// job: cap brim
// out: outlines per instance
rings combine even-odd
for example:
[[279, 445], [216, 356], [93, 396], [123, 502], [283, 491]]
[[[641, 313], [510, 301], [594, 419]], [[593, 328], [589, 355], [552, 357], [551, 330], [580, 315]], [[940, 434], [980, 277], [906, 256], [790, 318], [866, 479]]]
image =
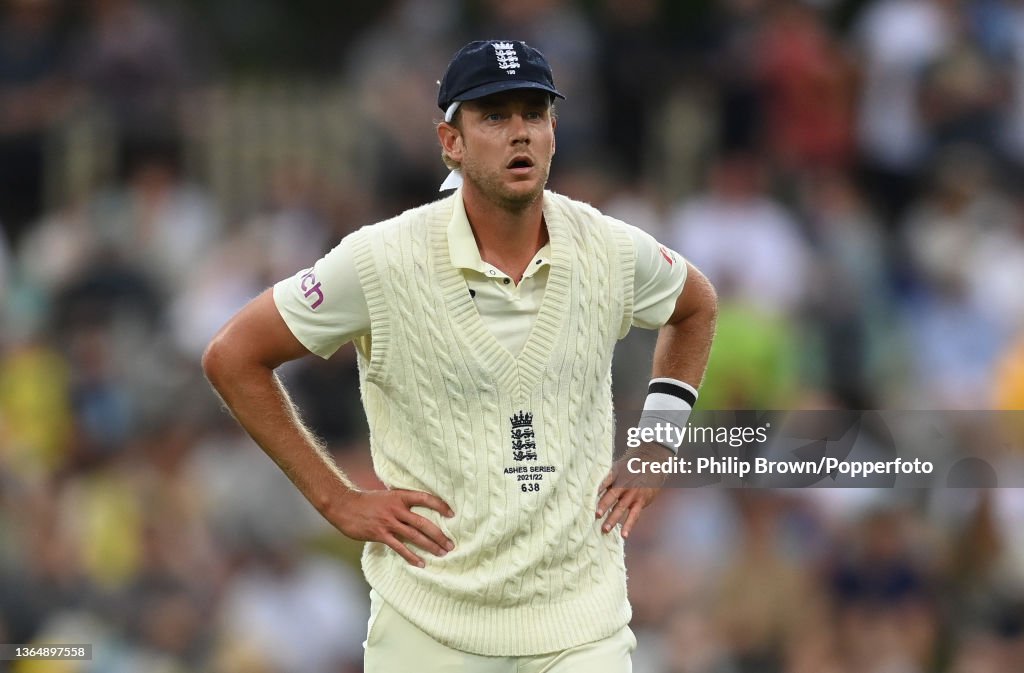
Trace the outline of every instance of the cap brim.
[[451, 102], [475, 100], [496, 93], [521, 89], [529, 89], [545, 91], [559, 98], [565, 99], [564, 95], [552, 87], [538, 82], [519, 80], [507, 80], [484, 84], [470, 89], [451, 98]]

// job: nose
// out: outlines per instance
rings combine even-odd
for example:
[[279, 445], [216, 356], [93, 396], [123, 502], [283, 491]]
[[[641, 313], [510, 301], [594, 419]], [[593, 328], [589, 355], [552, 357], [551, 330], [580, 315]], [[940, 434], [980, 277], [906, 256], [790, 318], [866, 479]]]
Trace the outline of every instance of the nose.
[[511, 142], [514, 144], [520, 143], [529, 144], [529, 127], [523, 115], [519, 114], [512, 114], [510, 121], [510, 132]]

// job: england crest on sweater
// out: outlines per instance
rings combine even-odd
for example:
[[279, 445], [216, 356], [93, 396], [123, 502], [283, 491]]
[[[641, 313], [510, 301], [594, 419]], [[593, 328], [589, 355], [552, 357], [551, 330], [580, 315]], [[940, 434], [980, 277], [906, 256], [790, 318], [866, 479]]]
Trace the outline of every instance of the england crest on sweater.
[[[541, 465], [537, 464], [538, 457], [536, 435], [533, 425], [534, 421], [533, 412], [521, 410], [509, 418], [510, 424], [511, 450], [514, 464], [504, 467], [504, 474], [516, 480], [522, 493], [539, 493], [545, 474], [552, 474], [558, 471], [554, 465]], [[527, 466], [525, 461], [533, 461]]]
[[537, 460], [535, 433], [533, 427], [533, 413], [521, 410], [510, 418], [511, 426], [512, 454], [515, 461]]

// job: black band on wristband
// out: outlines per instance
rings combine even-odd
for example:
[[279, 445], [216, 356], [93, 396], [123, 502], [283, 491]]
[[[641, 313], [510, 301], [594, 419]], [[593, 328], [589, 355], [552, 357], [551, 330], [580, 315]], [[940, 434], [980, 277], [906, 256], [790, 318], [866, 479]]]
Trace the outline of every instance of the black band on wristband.
[[692, 408], [695, 406], [697, 399], [693, 392], [683, 387], [664, 381], [658, 381], [649, 383], [648, 394], [652, 394], [657, 393], [670, 395], [679, 398], [688, 404]]

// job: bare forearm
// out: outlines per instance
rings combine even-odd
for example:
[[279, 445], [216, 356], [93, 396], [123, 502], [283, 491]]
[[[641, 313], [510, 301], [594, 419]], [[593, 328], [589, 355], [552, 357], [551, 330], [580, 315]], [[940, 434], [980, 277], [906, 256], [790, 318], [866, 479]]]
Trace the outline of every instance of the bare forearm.
[[689, 383], [696, 388], [700, 386], [706, 369], [714, 332], [714, 321], [713, 317], [696, 314], [676, 324], [668, 324], [660, 329], [655, 350], [652, 371], [653, 377], [669, 377]]
[[321, 444], [303, 424], [291, 400], [277, 376], [267, 366], [256, 364], [220, 363], [204, 361], [204, 366], [211, 383], [235, 418], [254, 440], [282, 470], [317, 510], [323, 513], [338, 494], [356, 488], [337, 466]]

